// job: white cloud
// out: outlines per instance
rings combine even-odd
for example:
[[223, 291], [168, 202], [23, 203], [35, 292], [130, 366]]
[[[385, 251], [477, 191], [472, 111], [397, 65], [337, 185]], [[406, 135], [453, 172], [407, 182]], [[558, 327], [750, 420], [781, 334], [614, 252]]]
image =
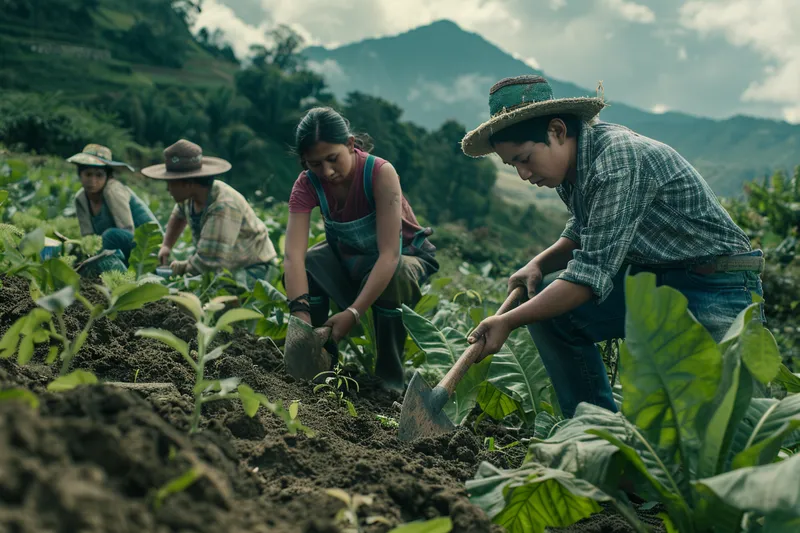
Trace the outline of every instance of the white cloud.
[[651, 109], [652, 112], [657, 114], [661, 114], [665, 113], [669, 111], [669, 107], [664, 104], [658, 104], [654, 105]]
[[326, 59], [321, 62], [311, 60], [307, 62], [307, 67], [314, 72], [318, 73], [329, 82], [333, 83], [344, 80], [346, 76], [342, 68], [339, 63], [332, 59]]
[[541, 70], [541, 64], [533, 57], [525, 57], [513, 51], [512, 56], [517, 60], [521, 61], [533, 69], [537, 70]]
[[688, 56], [687, 50], [685, 47], [681, 46], [678, 51], [678, 59], [682, 61], [683, 61], [687, 60]]
[[566, 0], [549, 0], [549, 4], [550, 8], [554, 11], [558, 11], [560, 9], [566, 6]]
[[777, 103], [783, 105], [784, 116], [796, 119], [800, 103], [800, 33], [797, 29], [800, 18], [800, 2], [793, 0], [690, 0], [680, 10], [681, 24], [703, 35], [722, 33], [732, 45], [752, 48], [773, 64], [765, 70], [763, 79], [751, 83], [741, 96], [743, 101]]
[[655, 22], [655, 14], [649, 7], [626, 0], [602, 0], [603, 4], [616, 12], [625, 19], [637, 23], [649, 24]]
[[[435, 82], [430, 82], [426, 80], [420, 80], [415, 87], [410, 90], [407, 100], [412, 101], [423, 96], [427, 98], [448, 104], [465, 101], [485, 101], [488, 97], [488, 91], [495, 79], [475, 73], [457, 77], [450, 86]], [[433, 101], [430, 105], [436, 105]]]
[[243, 58], [248, 55], [250, 44], [267, 44], [266, 33], [267, 29], [266, 20], [257, 26], [246, 23], [236, 16], [232, 9], [216, 0], [205, 0], [202, 9], [193, 26], [193, 32], [207, 26], [211, 31], [218, 29], [223, 32], [226, 41], [230, 43], [238, 58]]
[[787, 107], [783, 109], [784, 113], [784, 119], [788, 122], [794, 124], [800, 124], [800, 105], [792, 107]]

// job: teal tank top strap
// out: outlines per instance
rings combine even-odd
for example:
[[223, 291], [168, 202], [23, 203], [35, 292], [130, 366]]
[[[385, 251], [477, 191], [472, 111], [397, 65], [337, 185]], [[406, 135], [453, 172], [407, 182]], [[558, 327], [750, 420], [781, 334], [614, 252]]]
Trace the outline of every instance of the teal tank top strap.
[[375, 156], [371, 155], [368, 155], [364, 165], [363, 176], [363, 184], [366, 197], [372, 210], [375, 211], [375, 206], [373, 188], [373, 181], [372, 176], [375, 160]]
[[325, 220], [331, 220], [329, 206], [323, 189], [318, 177], [313, 173], [309, 170], [306, 170], [306, 174], [309, 179], [314, 187], [317, 194], [320, 205], [320, 209]]

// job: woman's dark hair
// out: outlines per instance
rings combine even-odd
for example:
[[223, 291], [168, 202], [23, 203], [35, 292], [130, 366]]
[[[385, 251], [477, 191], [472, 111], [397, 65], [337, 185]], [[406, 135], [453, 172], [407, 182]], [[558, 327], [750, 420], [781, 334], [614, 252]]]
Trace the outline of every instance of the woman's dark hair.
[[84, 170], [89, 169], [99, 168], [104, 169], [107, 180], [114, 178], [114, 174], [113, 169], [111, 166], [100, 167], [89, 165], [77, 164], [77, 172], [79, 177]]
[[561, 119], [565, 124], [567, 128], [567, 138], [577, 137], [580, 127], [581, 120], [577, 117], [573, 115], [563, 114], [556, 114], [537, 117], [514, 124], [490, 136], [489, 140], [493, 147], [498, 142], [511, 142], [519, 144], [530, 141], [537, 143], [542, 143], [549, 144], [547, 131], [551, 120], [556, 119]]
[[305, 169], [303, 154], [319, 142], [326, 142], [332, 144], [346, 144], [350, 136], [355, 137], [355, 145], [360, 149], [368, 152], [374, 147], [368, 135], [356, 135], [351, 131], [349, 121], [331, 107], [317, 107], [309, 110], [296, 127], [294, 152], [300, 159]]

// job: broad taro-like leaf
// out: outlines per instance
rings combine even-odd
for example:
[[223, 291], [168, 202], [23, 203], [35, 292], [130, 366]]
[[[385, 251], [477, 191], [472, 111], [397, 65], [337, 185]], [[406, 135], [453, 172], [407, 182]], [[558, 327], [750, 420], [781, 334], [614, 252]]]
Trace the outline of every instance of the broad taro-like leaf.
[[514, 343], [506, 343], [500, 351], [494, 355], [487, 380], [498, 389], [521, 404], [526, 415], [533, 418], [538, 409], [543, 392], [549, 383], [549, 379], [543, 363], [533, 342], [529, 339]]
[[7, 199], [9, 194], [7, 190], [0, 190], [0, 205], [2, 205]]
[[[753, 401], [758, 411], [750, 411], [751, 418], [756, 412], [761, 413], [757, 420], [749, 419], [748, 423], [753, 423], [752, 430], [741, 432], [739, 443], [747, 436], [743, 449], [737, 453], [733, 459], [732, 468], [736, 469], [744, 467], [763, 465], [772, 462], [776, 457], [782, 445], [786, 439], [800, 428], [800, 395], [790, 395], [778, 402], [771, 402], [759, 399]], [[760, 408], [764, 408], [763, 413]]]
[[536, 465], [508, 471], [500, 470], [487, 463], [482, 463], [475, 479], [467, 482], [467, 489], [471, 495], [471, 501], [483, 508], [494, 522], [502, 526], [510, 533], [544, 532], [546, 527], [566, 527], [601, 510], [597, 502], [607, 502], [613, 499], [595, 487], [565, 471], [549, 469]]
[[735, 342], [729, 344], [723, 355], [723, 368], [722, 379], [717, 392], [717, 398], [713, 405], [708, 408], [714, 410], [704, 431], [704, 437], [698, 465], [698, 477], [710, 477], [723, 471], [724, 467], [733, 438], [739, 423], [745, 416], [753, 394], [753, 382], [749, 372], [742, 361], [739, 348], [742, 344]]
[[511, 414], [522, 409], [519, 403], [498, 389], [488, 381], [484, 381], [480, 386], [477, 401], [482, 411], [495, 420], [501, 421]]
[[621, 348], [620, 377], [623, 389], [623, 411], [628, 419], [643, 432], [647, 440], [666, 452], [663, 456], [670, 457], [679, 451], [686, 473], [693, 474], [696, 470], [702, 441], [700, 432], [708, 425], [711, 414], [710, 404], [714, 400], [722, 375], [721, 356], [717, 344], [706, 329], [692, 317], [687, 308], [687, 299], [677, 290], [667, 286], [655, 287], [655, 274], [641, 273], [626, 279], [626, 339]]
[[82, 385], [87, 385], [96, 384], [98, 381], [97, 377], [92, 373], [84, 370], [76, 370], [64, 376], [58, 377], [47, 386], [47, 390], [51, 392], [60, 392], [67, 391]]
[[[426, 361], [422, 366], [438, 379], [442, 379], [469, 346], [464, 335], [452, 328], [447, 327], [440, 330], [428, 320], [404, 305], [402, 309], [404, 323], [412, 339], [425, 354]], [[477, 401], [480, 384], [486, 380], [492, 357], [488, 357], [479, 363], [471, 366], [459, 383], [443, 409], [453, 423], [457, 425], [462, 423], [474, 407]], [[429, 383], [432, 388], [438, 383]]]
[[439, 296], [436, 294], [427, 294], [422, 296], [418, 303], [414, 306], [414, 311], [421, 316], [423, 316], [437, 307], [439, 303]]
[[[716, 476], [699, 480], [694, 484], [700, 493], [711, 494], [729, 506], [742, 511], [751, 511], [764, 516], [778, 526], [793, 521], [797, 523], [800, 516], [800, 455], [795, 455], [781, 462], [760, 466], [742, 468]], [[773, 529], [764, 529], [772, 533]], [[777, 526], [775, 530], [780, 530]]]
[[534, 438], [541, 440], [549, 439], [553, 435], [554, 435], [559, 426], [559, 418], [543, 410], [536, 413], [534, 428]]
[[[624, 445], [636, 450], [648, 474], [644, 478], [651, 477], [670, 491], [685, 497], [689, 489], [676, 473], [677, 467], [662, 456], [640, 431], [636, 428], [622, 415], [582, 401], [577, 407], [573, 418], [561, 422], [556, 432], [544, 441], [536, 439], [529, 449], [525, 462], [532, 461], [548, 467], [567, 471], [602, 489], [615, 488], [625, 453], [619, 446]], [[649, 485], [642, 485], [641, 491], [650, 491]], [[612, 443], [609, 435], [617, 440]]]
[[467, 347], [466, 341], [455, 346], [449, 344], [445, 335], [446, 327], [441, 331], [428, 320], [415, 312], [404, 304], [402, 308], [404, 324], [411, 337], [420, 349], [425, 353], [427, 365], [443, 376], [453, 365]]
[[800, 375], [792, 373], [790, 369], [785, 366], [786, 365], [780, 364], [779, 372], [775, 379], [775, 381], [779, 383], [785, 387], [788, 393], [800, 393]]

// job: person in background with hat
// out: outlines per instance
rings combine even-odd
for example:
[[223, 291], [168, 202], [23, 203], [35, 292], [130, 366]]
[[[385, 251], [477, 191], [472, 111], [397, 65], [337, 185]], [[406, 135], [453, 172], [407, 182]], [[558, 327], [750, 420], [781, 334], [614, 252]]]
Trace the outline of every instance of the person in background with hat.
[[[514, 328], [527, 326], [553, 384], [563, 414], [570, 418], [579, 402], [588, 402], [616, 412], [609, 380], [596, 342], [625, 336], [624, 280], [627, 273], [655, 272], [658, 285], [669, 285], [687, 297], [689, 310], [718, 343], [739, 313], [752, 303], [752, 291], [763, 297], [760, 275], [764, 262], [762, 251], [752, 249], [747, 235], [734, 223], [700, 173], [671, 147], [615, 124], [600, 122], [596, 117], [605, 105], [602, 97], [554, 99], [549, 83], [541, 76], [523, 76], [501, 80], [489, 90], [490, 119], [462, 139], [462, 151], [473, 158], [496, 153], [506, 165], [514, 166], [521, 179], [537, 186], [555, 188], [571, 215], [559, 240], [510, 277], [507, 290], [526, 287], [529, 300], [504, 315], [489, 317], [479, 324], [468, 339], [471, 344], [483, 337], [486, 341], [481, 357], [497, 352]], [[763, 305], [759, 319], [764, 322]]]
[[84, 147], [83, 151], [70, 157], [67, 161], [76, 165], [82, 187], [76, 194], [74, 200], [81, 235], [100, 235], [102, 239], [102, 247], [106, 250], [120, 250], [126, 263], [134, 246], [133, 233], [136, 228], [148, 222], [159, 223], [151, 210], [131, 189], [116, 179], [114, 175], [114, 167], [124, 167], [133, 172], [133, 167], [125, 163], [113, 161], [111, 149], [97, 144], [89, 144]]
[[214, 178], [231, 170], [231, 163], [222, 159], [203, 155], [201, 146], [182, 139], [164, 150], [165, 163], [155, 165], [142, 169], [141, 173], [150, 178], [166, 181], [168, 191], [176, 202], [168, 222], [163, 243], [158, 255], [162, 265], [167, 263], [171, 250], [188, 224], [190, 226], [196, 251], [186, 260], [173, 260], [170, 266], [174, 275], [195, 274], [226, 269], [232, 272], [242, 269], [254, 280], [266, 278], [270, 264], [277, 255], [265, 224], [258, 217], [244, 197], [231, 186]]

